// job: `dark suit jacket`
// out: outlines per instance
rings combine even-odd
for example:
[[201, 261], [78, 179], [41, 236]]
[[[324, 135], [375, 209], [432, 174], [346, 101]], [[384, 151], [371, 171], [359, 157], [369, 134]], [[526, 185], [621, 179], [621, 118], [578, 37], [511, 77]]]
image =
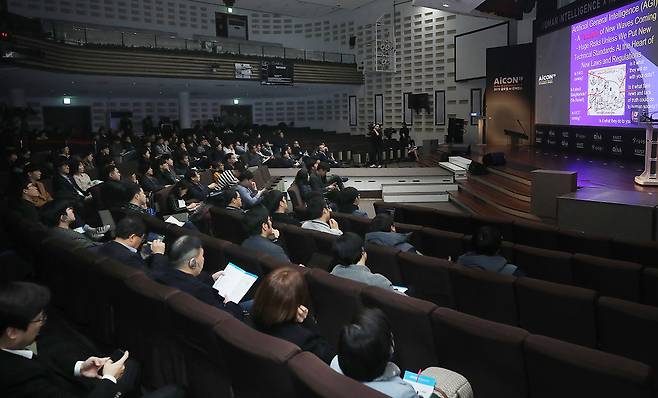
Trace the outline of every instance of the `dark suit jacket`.
[[0, 389], [3, 397], [22, 398], [70, 398], [79, 397], [96, 398], [115, 397], [119, 390], [117, 385], [108, 380], [101, 380], [95, 383], [92, 391], [86, 392], [72, 380], [75, 361], [69, 361], [62, 370], [44, 359], [37, 356], [30, 359], [0, 350]]
[[141, 182], [141, 186], [144, 190], [146, 192], [155, 192], [163, 188], [164, 188], [164, 186], [157, 178], [149, 176], [144, 175], [141, 179], [140, 182]]
[[122, 205], [126, 202], [132, 198], [126, 198], [127, 194], [127, 189], [125, 185], [120, 182], [111, 180], [103, 182], [100, 186], [100, 190], [103, 203], [107, 208], [112, 209], [116, 208]]
[[[149, 263], [142, 258], [139, 252], [133, 253], [127, 248], [115, 241], [110, 241], [101, 246], [99, 246], [89, 249], [98, 253], [117, 260], [129, 266], [145, 271], [149, 268]], [[168, 267], [168, 260], [166, 256], [159, 254], [155, 254], [150, 257], [151, 269], [158, 269]]]
[[32, 203], [21, 198], [16, 205], [14, 209], [22, 218], [30, 221], [36, 223], [40, 222], [40, 216], [38, 208]]
[[155, 270], [151, 275], [154, 280], [166, 285], [176, 288], [193, 296], [199, 300], [220, 309], [228, 312], [238, 319], [243, 320], [244, 316], [241, 308], [236, 304], [232, 302], [224, 304], [223, 300], [212, 286], [214, 282], [211, 276], [203, 272], [197, 277], [186, 273], [171, 267], [166, 267]]
[[81, 201], [85, 198], [77, 192], [84, 193], [77, 185], [73, 179], [67, 179], [59, 174], [57, 174], [52, 177], [53, 197], [58, 200]]
[[309, 315], [303, 324], [292, 322], [283, 323], [267, 329], [256, 327], [261, 331], [267, 334], [283, 339], [299, 346], [303, 351], [307, 351], [314, 354], [326, 363], [329, 364], [335, 355], [335, 351], [328, 341], [321, 336], [315, 329], [315, 322]]
[[324, 191], [326, 186], [324, 182], [320, 176], [314, 173], [310, 173], [309, 183], [312, 190], [313, 191], [318, 192], [322, 192]]
[[285, 252], [282, 247], [279, 246], [270, 240], [259, 235], [250, 236], [242, 242], [241, 246], [246, 249], [253, 252], [260, 253], [264, 253], [271, 256], [276, 259], [285, 262], [290, 262], [289, 258]]
[[163, 172], [159, 170], [155, 171], [155, 176], [162, 185], [172, 185], [179, 181], [178, 180], [176, 176], [173, 172]]
[[196, 184], [192, 183], [185, 198], [186, 199], [191, 199], [200, 201], [204, 201], [208, 197], [209, 193], [209, 189], [202, 184]]

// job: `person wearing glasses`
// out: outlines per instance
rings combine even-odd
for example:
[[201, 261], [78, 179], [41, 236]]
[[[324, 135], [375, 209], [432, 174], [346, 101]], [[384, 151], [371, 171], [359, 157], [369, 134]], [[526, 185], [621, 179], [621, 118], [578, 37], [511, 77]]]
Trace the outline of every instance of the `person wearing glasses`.
[[313, 230], [340, 236], [344, 233], [341, 231], [337, 222], [331, 218], [331, 211], [324, 198], [317, 196], [312, 198], [311, 198], [307, 204], [307, 213], [311, 219], [302, 224], [301, 228]]
[[[0, 370], [0, 390], [3, 396], [10, 397], [72, 397], [85, 396], [98, 398], [119, 396], [127, 391], [121, 380], [126, 368], [129, 353], [125, 352], [122, 358], [114, 362], [109, 358], [90, 357], [82, 361], [77, 361], [59, 357], [54, 360], [43, 359], [42, 354], [36, 354], [28, 348], [34, 343], [47, 319], [44, 310], [50, 299], [50, 291], [42, 286], [26, 282], [11, 282], [0, 287]], [[80, 378], [97, 379], [90, 391], [84, 391], [82, 384], [72, 382], [66, 375]]]
[[116, 226], [115, 239], [97, 247], [90, 249], [96, 252], [119, 261], [127, 265], [141, 270], [154, 269], [159, 269], [167, 266], [168, 260], [164, 253], [166, 248], [165, 244], [162, 240], [156, 239], [148, 243], [152, 254], [149, 257], [149, 261], [145, 260], [140, 253], [140, 249], [144, 243], [147, 233], [146, 227], [143, 221], [135, 217], [128, 216], [119, 221]]

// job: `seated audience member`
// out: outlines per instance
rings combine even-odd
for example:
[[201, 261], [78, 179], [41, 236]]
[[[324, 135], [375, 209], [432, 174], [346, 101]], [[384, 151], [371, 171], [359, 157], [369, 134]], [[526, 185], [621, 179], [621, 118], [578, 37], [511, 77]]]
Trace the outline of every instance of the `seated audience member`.
[[402, 379], [399, 367], [391, 361], [394, 351], [394, 344], [393, 335], [389, 321], [381, 309], [364, 309], [356, 318], [354, 322], [343, 327], [339, 336], [337, 354], [331, 362], [331, 368], [340, 373], [364, 384], [369, 387], [393, 398], [418, 398], [414, 388]]
[[228, 188], [236, 186], [239, 182], [237, 176], [239, 175], [240, 171], [234, 168], [230, 169], [224, 169], [227, 167], [223, 165], [224, 170], [220, 172], [213, 172], [213, 180], [217, 185], [217, 190], [224, 190]]
[[177, 160], [174, 167], [175, 174], [179, 176], [183, 176], [187, 174], [187, 173], [190, 169], [190, 161], [189, 156], [185, 153], [181, 153], [177, 159]]
[[106, 166], [115, 164], [115, 162], [111, 155], [110, 148], [109, 144], [105, 143], [100, 146], [99, 152], [97, 156], [97, 167], [102, 170]]
[[40, 222], [40, 216], [39, 211], [35, 204], [40, 196], [37, 186], [27, 178], [25, 178], [20, 186], [20, 198], [14, 209], [23, 219], [36, 223]]
[[150, 268], [155, 270], [166, 266], [168, 260], [164, 254], [166, 246], [161, 240], [153, 240], [150, 244], [152, 254], [151, 255], [148, 262], [142, 257], [139, 251], [143, 244], [147, 234], [146, 226], [143, 221], [136, 217], [132, 216], [127, 216], [119, 221], [116, 226], [115, 239], [102, 245], [91, 249], [96, 252], [119, 261], [129, 266], [142, 270], [148, 270], [150, 261]]
[[[383, 311], [377, 308], [363, 308], [351, 324], [343, 326], [339, 336], [337, 354], [332, 360], [330, 365], [332, 369], [392, 398], [420, 398], [414, 388], [401, 378], [401, 370], [395, 363], [391, 362], [395, 352], [394, 337], [390, 323]], [[431, 396], [473, 398], [473, 393], [470, 383], [461, 375], [445, 368], [429, 367], [420, 373], [436, 380], [435, 393]]]
[[130, 201], [122, 208], [128, 213], [147, 214], [148, 204], [148, 200], [144, 191], [143, 188], [136, 184], [131, 183], [126, 185], [126, 196], [130, 197]]
[[360, 197], [359, 191], [353, 187], [347, 187], [342, 190], [338, 196], [339, 205], [338, 210], [339, 212], [363, 217], [368, 217], [368, 214], [364, 211], [359, 209]]
[[[237, 155], [233, 152], [229, 152], [231, 153], [227, 153], [224, 163], [224, 166], [225, 170], [231, 170], [235, 169], [238, 162]], [[226, 147], [225, 150], [226, 152]]]
[[218, 186], [217, 184], [213, 182], [207, 186], [201, 183], [201, 177], [199, 173], [195, 170], [189, 170], [185, 176], [185, 181], [188, 181], [189, 189], [185, 200], [192, 200], [201, 202], [205, 200], [208, 196], [211, 190], [216, 190]]
[[230, 211], [236, 212], [239, 214], [243, 214], [246, 212], [242, 208], [242, 203], [241, 196], [238, 191], [235, 187], [225, 190], [222, 196], [225, 204], [225, 210]]
[[[126, 363], [130, 353], [125, 352], [122, 358], [113, 363], [109, 358], [90, 357], [81, 361], [67, 357], [68, 350], [58, 350], [58, 358], [46, 358], [40, 349], [38, 357], [27, 347], [34, 343], [47, 319], [45, 310], [50, 300], [50, 291], [45, 287], [27, 282], [11, 282], [0, 287], [0, 369], [0, 389], [5, 397], [76, 397], [113, 398], [132, 391], [139, 386], [127, 384], [121, 380], [125, 370], [131, 372], [135, 370], [130, 363]], [[91, 383], [78, 383], [74, 378], [88, 378]], [[126, 374], [126, 381], [130, 378]]]
[[86, 193], [92, 186], [92, 181], [90, 177], [86, 172], [84, 164], [81, 160], [73, 159], [71, 163], [70, 167], [73, 178], [76, 183], [81, 190]]
[[267, 210], [264, 206], [257, 206], [247, 212], [243, 224], [249, 236], [249, 237], [242, 242], [241, 246], [246, 249], [259, 253], [265, 253], [282, 262], [290, 262], [289, 258], [282, 247], [273, 242], [279, 237], [279, 231], [273, 228], [271, 219]]
[[286, 195], [280, 191], [276, 190], [273, 190], [266, 193], [263, 200], [263, 204], [270, 214], [272, 222], [289, 224], [299, 226], [302, 224], [294, 216], [292, 213], [288, 212], [288, 205]]
[[66, 200], [75, 202], [78, 206], [82, 204], [86, 195], [69, 174], [70, 170], [69, 164], [67, 159], [63, 157], [60, 157], [55, 164], [56, 172], [52, 179], [53, 191], [53, 198], [59, 200]]
[[368, 228], [369, 232], [365, 234], [365, 241], [376, 245], [393, 247], [406, 252], [415, 252], [415, 247], [408, 242], [412, 233], [397, 233], [394, 223], [393, 217], [388, 214], [380, 213], [372, 219]]
[[366, 266], [367, 254], [363, 247], [363, 240], [356, 233], [348, 232], [339, 237], [334, 243], [333, 250], [339, 264], [334, 267], [330, 274], [370, 285], [379, 287], [390, 290], [394, 290], [393, 285], [387, 278], [380, 274], [372, 273], [370, 269]]
[[36, 207], [40, 207], [47, 203], [52, 201], [53, 199], [50, 193], [46, 189], [44, 185], [41, 181], [42, 173], [41, 168], [39, 165], [32, 163], [28, 163], [24, 169], [29, 179], [36, 187], [39, 193], [38, 197], [33, 199], [33, 202]]
[[255, 182], [253, 173], [249, 170], [245, 170], [240, 173], [239, 182], [236, 187], [241, 196], [243, 208], [248, 210], [250, 208], [260, 204], [262, 200], [262, 196], [266, 189], [258, 190]]
[[110, 165], [103, 168], [100, 177], [104, 181], [100, 186], [100, 191], [103, 203], [107, 208], [112, 209], [116, 208], [124, 204], [127, 199], [126, 187], [121, 181], [121, 174], [117, 167], [112, 165]]
[[74, 209], [66, 202], [60, 201], [56, 201], [45, 205], [42, 209], [42, 218], [47, 226], [50, 227], [50, 235], [57, 237], [62, 238], [73, 243], [76, 246], [87, 248], [103, 245], [102, 243], [96, 242], [88, 238], [85, 234], [72, 229], [71, 226], [76, 220]]
[[310, 201], [307, 204], [307, 213], [311, 219], [303, 223], [301, 227], [307, 229], [328, 233], [334, 235], [342, 235], [343, 233], [339, 228], [338, 224], [335, 220], [331, 218], [331, 210], [324, 199], [325, 198], [319, 197], [312, 197]]
[[204, 251], [201, 240], [197, 236], [186, 235], [179, 238], [171, 245], [169, 266], [152, 271], [153, 279], [166, 285], [171, 286], [188, 293], [203, 302], [228, 312], [239, 319], [243, 319], [243, 311], [237, 304], [224, 300], [212, 286], [222, 274], [222, 270], [210, 275], [202, 271], [204, 266]]
[[261, 282], [256, 292], [251, 313], [254, 325], [257, 329], [265, 333], [288, 341], [295, 344], [305, 351], [313, 353], [326, 363], [329, 363], [334, 355], [334, 350], [326, 340], [317, 332], [314, 318], [310, 316], [308, 308], [309, 298], [307, 286], [303, 276], [298, 270], [286, 267], [271, 271]]
[[489, 226], [484, 226], [479, 228], [472, 237], [472, 244], [473, 250], [462, 255], [457, 259], [457, 263], [469, 267], [482, 269], [486, 271], [512, 275], [523, 276], [522, 271], [516, 266], [508, 263], [506, 259], [498, 253], [502, 240], [502, 236], [499, 230]]
[[335, 191], [345, 189], [341, 178], [336, 175], [332, 175], [331, 178], [327, 178], [327, 174], [331, 169], [329, 164], [324, 162], [320, 162], [317, 167], [314, 173], [310, 173], [310, 178], [309, 180], [311, 188], [313, 191], [326, 193], [331, 191]]
[[139, 170], [139, 178], [140, 184], [144, 191], [150, 193], [158, 191], [165, 187], [155, 176], [152, 167], [149, 163], [145, 163], [140, 165]]
[[181, 180], [172, 188], [167, 198], [168, 214], [172, 214], [190, 211], [194, 211], [201, 203], [194, 203], [186, 204], [185, 198], [189, 190], [189, 184], [186, 180]]
[[248, 150], [244, 156], [245, 156], [247, 166], [250, 167], [259, 166], [263, 164], [263, 156], [259, 152], [260, 144], [251, 142], [247, 145]]
[[83, 153], [80, 160], [82, 164], [83, 164], [85, 168], [85, 172], [88, 172], [95, 169], [96, 167], [94, 163], [93, 152], [88, 150], [84, 152]]
[[165, 186], [170, 185], [176, 184], [179, 180], [174, 171], [173, 170], [173, 161], [169, 155], [162, 155], [157, 161], [157, 169], [155, 172], [155, 176], [161, 184]]
[[331, 167], [337, 167], [339, 166], [338, 162], [334, 159], [333, 155], [330, 153], [328, 148], [324, 142], [321, 142], [318, 146], [315, 156], [322, 162], [326, 163]]
[[300, 169], [297, 173], [295, 177], [294, 183], [299, 190], [301, 198], [304, 202], [308, 201], [312, 195], [312, 189], [310, 185], [309, 178], [309, 172], [304, 169]]

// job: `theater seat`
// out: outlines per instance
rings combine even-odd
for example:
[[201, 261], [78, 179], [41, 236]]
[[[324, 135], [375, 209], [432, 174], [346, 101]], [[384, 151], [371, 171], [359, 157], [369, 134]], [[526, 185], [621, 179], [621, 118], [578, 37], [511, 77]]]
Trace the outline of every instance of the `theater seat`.
[[541, 223], [536, 223], [524, 221], [514, 221], [513, 226], [513, 230], [514, 242], [518, 244], [553, 250], [561, 250], [558, 241], [559, 229], [558, 227]]
[[213, 206], [210, 210], [213, 236], [225, 240], [238, 244], [241, 244], [243, 240], [247, 237], [247, 234], [243, 227], [243, 220], [244, 216], [240, 214], [236, 214]]
[[528, 381], [533, 398], [546, 398], [621, 397], [648, 398], [652, 396], [650, 383], [651, 375], [651, 368], [645, 364], [615, 355], [538, 335], [531, 335], [525, 340], [524, 349]]
[[300, 348], [291, 343], [259, 332], [242, 322], [235, 319], [229, 319], [215, 325], [213, 329], [223, 356], [228, 365], [228, 374], [231, 380], [234, 398], [255, 398], [264, 397], [283, 398], [296, 397], [293, 385], [291, 372], [286, 365], [287, 361], [300, 352]]
[[514, 232], [513, 223], [507, 220], [499, 218], [476, 214], [471, 217], [472, 230], [465, 234], [474, 234], [478, 228], [486, 226], [492, 227], [496, 229], [500, 232], [502, 236], [502, 240], [511, 242], [515, 242], [515, 236]]
[[410, 237], [407, 241], [414, 246], [418, 251], [423, 252], [421, 239], [422, 237], [422, 226], [415, 225], [411, 224], [401, 223], [395, 222], [396, 232], [401, 233], [411, 233]]
[[609, 257], [610, 255], [611, 242], [610, 238], [593, 234], [586, 234], [580, 231], [568, 230], [563, 230], [561, 229], [558, 236], [559, 250], [572, 253], [580, 253], [603, 257]]
[[651, 241], [639, 241], [627, 239], [615, 238], [611, 242], [611, 253], [612, 257], [620, 260], [634, 262], [649, 267], [658, 268], [658, 243]]
[[518, 314], [514, 283], [516, 278], [509, 275], [504, 275], [477, 269], [456, 265], [450, 271], [451, 284], [455, 302], [455, 308], [460, 311], [486, 319], [511, 325], [518, 325]]
[[361, 292], [367, 285], [343, 278], [333, 276], [322, 270], [312, 269], [305, 273], [306, 279], [311, 297], [313, 313], [317, 319], [320, 333], [336, 348], [339, 333], [342, 327], [352, 321], [355, 315], [362, 307], [361, 296]]
[[286, 363], [291, 372], [297, 397], [314, 398], [344, 398], [348, 397], [369, 398], [385, 398], [387, 396], [358, 382], [340, 374], [330, 368], [316, 356], [308, 352], [299, 352]]
[[518, 244], [514, 246], [515, 258], [515, 264], [529, 277], [564, 284], [573, 284], [572, 259], [573, 255], [569, 253], [531, 247]]
[[157, 283], [143, 273], [132, 276], [124, 281], [127, 288], [122, 295], [117, 298], [116, 306], [114, 307], [117, 337], [123, 348], [130, 351], [132, 357], [138, 360], [142, 367], [142, 378], [145, 385], [151, 387], [158, 387], [168, 384], [177, 384], [185, 382], [185, 371], [182, 352], [174, 337], [170, 312], [165, 301], [182, 292], [174, 288]]
[[595, 291], [578, 287], [558, 284], [530, 278], [518, 278], [515, 285], [518, 301], [520, 326], [532, 333], [544, 335], [581, 345], [589, 347], [596, 347], [597, 342], [596, 323], [596, 301], [597, 295]]
[[644, 268], [642, 275], [643, 301], [644, 303], [655, 306], [658, 306], [658, 268]]
[[411, 253], [399, 253], [398, 259], [403, 285], [412, 289], [414, 297], [420, 298], [431, 302], [440, 306], [453, 307], [454, 303], [452, 289], [449, 273], [454, 264], [446, 260], [433, 257], [419, 255]]
[[349, 214], [337, 212], [332, 212], [332, 217], [339, 223], [340, 229], [344, 232], [354, 232], [363, 239], [368, 230], [371, 221], [368, 217], [357, 216]]
[[463, 239], [464, 235], [460, 233], [446, 231], [433, 228], [424, 227], [421, 231], [422, 253], [424, 255], [442, 258], [446, 258], [451, 257], [453, 261], [458, 257], [465, 252], [463, 244]]
[[576, 285], [592, 289], [597, 291], [599, 295], [615, 297], [635, 301], [640, 301], [640, 285], [641, 265], [624, 261], [614, 260], [582, 254], [576, 254], [573, 258], [573, 263], [574, 281]]
[[386, 314], [390, 322], [395, 340], [395, 363], [402, 369], [424, 369], [437, 364], [437, 358], [435, 352], [430, 315], [437, 307], [432, 303], [406, 296], [380, 288], [371, 286], [363, 290], [361, 295], [364, 306], [379, 308]]
[[[658, 345], [656, 341], [658, 334], [658, 308], [609, 297], [601, 297], [598, 301], [598, 318], [599, 340], [600, 349], [648, 364], [655, 370], [658, 369]], [[658, 388], [658, 378], [653, 383]]]
[[445, 308], [438, 308], [431, 315], [436, 353], [438, 360], [437, 366], [449, 369], [464, 376], [472, 386], [475, 397], [527, 398], [529, 391], [526, 382], [526, 371], [523, 353], [523, 342], [529, 332], [519, 328], [485, 320]]
[[318, 253], [319, 251], [316, 245], [315, 240], [311, 234], [299, 227], [288, 225], [284, 226], [278, 226], [280, 232], [283, 236], [285, 243], [288, 255], [292, 262], [299, 264], [307, 265], [314, 253]]
[[367, 259], [366, 264], [372, 272], [381, 274], [390, 280], [395, 285], [402, 285], [402, 281], [397, 257], [401, 250], [395, 248], [368, 243], [366, 243], [365, 248], [367, 255]]
[[172, 332], [183, 353], [185, 370], [185, 383], [186, 397], [195, 398], [205, 398], [211, 390], [215, 396], [230, 396], [231, 392], [230, 379], [228, 375], [228, 368], [230, 364], [226, 362], [212, 328], [219, 323], [233, 318], [230, 314], [202, 302], [187, 293], [182, 292], [165, 299], [170, 312]]

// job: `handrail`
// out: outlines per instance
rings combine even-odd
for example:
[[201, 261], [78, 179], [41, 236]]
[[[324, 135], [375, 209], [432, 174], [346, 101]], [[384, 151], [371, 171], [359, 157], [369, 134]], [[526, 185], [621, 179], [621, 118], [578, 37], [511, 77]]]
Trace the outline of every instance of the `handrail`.
[[50, 40], [64, 44], [81, 46], [94, 45], [109, 45], [130, 48], [142, 48], [195, 51], [223, 55], [227, 54], [320, 62], [327, 62], [347, 64], [356, 64], [356, 56], [352, 54], [298, 49], [280, 46], [270, 46], [254, 44], [247, 42], [235, 42], [210, 39], [206, 40], [180, 38], [171, 33], [148, 31], [134, 31], [107, 29], [93, 27], [72, 25], [48, 21], [51, 29], [46, 29], [46, 37]]

